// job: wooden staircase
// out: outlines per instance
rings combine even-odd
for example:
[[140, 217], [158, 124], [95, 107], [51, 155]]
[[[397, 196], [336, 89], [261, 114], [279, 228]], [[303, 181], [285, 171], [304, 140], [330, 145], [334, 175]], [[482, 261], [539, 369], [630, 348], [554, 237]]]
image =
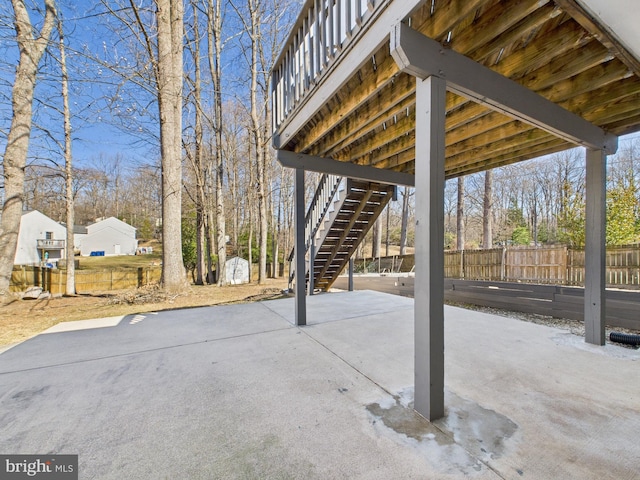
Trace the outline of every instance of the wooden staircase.
[[[364, 181], [334, 177], [323, 186], [322, 180], [307, 213], [307, 239], [305, 243], [307, 247], [305, 280], [306, 284], [315, 290], [328, 290], [345, 267], [357, 248], [395, 193], [395, 186]], [[321, 188], [330, 191], [330, 195], [319, 193]], [[290, 278], [290, 284], [295, 276], [295, 272]], [[311, 280], [309, 271], [314, 272]], [[313, 220], [314, 216], [319, 218]]]

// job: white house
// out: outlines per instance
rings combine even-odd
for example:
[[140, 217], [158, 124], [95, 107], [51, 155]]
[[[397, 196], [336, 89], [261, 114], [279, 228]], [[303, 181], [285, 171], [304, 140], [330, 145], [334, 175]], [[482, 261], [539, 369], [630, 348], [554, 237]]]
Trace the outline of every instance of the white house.
[[35, 265], [39, 264], [46, 259], [50, 263], [55, 264], [61, 259], [65, 258], [66, 227], [55, 221], [37, 210], [24, 212], [21, 219], [14, 265]]
[[90, 256], [92, 252], [103, 252], [104, 255], [135, 255], [138, 244], [136, 237], [136, 228], [114, 217], [109, 217], [86, 227], [87, 233], [74, 234], [74, 240], [76, 248], [80, 250], [82, 256]]

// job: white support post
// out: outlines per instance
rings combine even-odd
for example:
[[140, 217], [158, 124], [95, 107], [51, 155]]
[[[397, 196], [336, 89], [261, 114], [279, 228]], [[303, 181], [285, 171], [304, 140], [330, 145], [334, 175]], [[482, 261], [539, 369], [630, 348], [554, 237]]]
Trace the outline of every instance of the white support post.
[[295, 169], [295, 216], [294, 220], [295, 228], [295, 319], [297, 327], [306, 325], [305, 269], [306, 271], [305, 258], [306, 251], [305, 240], [305, 198], [304, 194], [305, 190], [305, 173], [304, 169]]
[[432, 76], [423, 80], [416, 77], [416, 137], [415, 184], [416, 188], [415, 269], [414, 317], [415, 321], [415, 410], [430, 421], [444, 417], [444, 216], [445, 110], [446, 80]]
[[585, 342], [598, 345], [605, 345], [605, 321], [606, 317], [605, 298], [606, 217], [606, 155], [603, 150], [586, 149], [586, 174], [585, 271], [584, 313], [585, 329]]

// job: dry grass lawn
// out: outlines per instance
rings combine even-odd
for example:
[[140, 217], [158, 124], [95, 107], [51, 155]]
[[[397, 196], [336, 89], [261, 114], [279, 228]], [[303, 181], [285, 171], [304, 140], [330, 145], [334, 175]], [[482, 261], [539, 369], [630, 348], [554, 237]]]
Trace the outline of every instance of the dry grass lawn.
[[280, 297], [287, 286], [286, 278], [270, 279], [263, 286], [255, 283], [222, 287], [210, 286], [191, 286], [189, 290], [179, 295], [168, 295], [155, 287], [147, 287], [133, 290], [69, 297], [62, 297], [37, 300], [26, 300], [14, 299], [0, 307], [0, 346], [14, 344], [25, 340], [60, 322], [134, 314], [152, 311], [234, 303], [243, 303]]

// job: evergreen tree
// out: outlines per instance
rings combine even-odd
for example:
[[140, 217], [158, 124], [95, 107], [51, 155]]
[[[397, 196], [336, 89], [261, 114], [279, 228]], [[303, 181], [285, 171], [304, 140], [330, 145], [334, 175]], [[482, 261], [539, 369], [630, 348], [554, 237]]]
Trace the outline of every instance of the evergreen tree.
[[581, 192], [577, 191], [569, 181], [565, 180], [562, 187], [561, 207], [557, 222], [559, 231], [558, 236], [560, 241], [574, 247], [580, 247], [585, 245], [585, 201]]
[[637, 189], [633, 173], [634, 172], [628, 171], [616, 181], [615, 185], [612, 186], [607, 193], [607, 212], [606, 241], [607, 245], [620, 245], [629, 244], [637, 241], [639, 237], [638, 224], [638, 218]]

